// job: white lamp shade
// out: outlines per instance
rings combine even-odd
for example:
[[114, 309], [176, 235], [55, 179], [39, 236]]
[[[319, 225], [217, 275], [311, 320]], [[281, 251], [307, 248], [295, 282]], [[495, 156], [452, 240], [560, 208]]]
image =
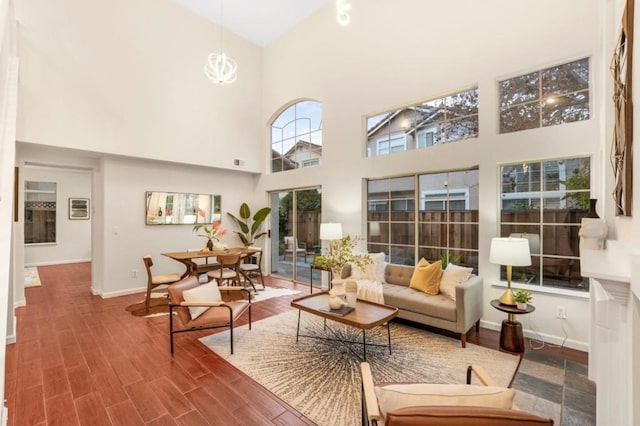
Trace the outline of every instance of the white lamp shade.
[[339, 223], [321, 223], [320, 228], [320, 240], [337, 240], [342, 238], [342, 225]]
[[516, 266], [527, 266], [531, 265], [531, 258], [529, 246], [529, 240], [525, 238], [493, 238], [491, 242], [490, 257], [489, 261], [494, 264]]

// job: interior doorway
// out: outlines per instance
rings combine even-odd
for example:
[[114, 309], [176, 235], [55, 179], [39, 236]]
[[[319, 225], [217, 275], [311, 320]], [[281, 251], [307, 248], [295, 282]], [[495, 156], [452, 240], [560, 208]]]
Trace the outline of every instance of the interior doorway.
[[[271, 222], [271, 230], [272, 234], [271, 243], [271, 274], [280, 277], [298, 282], [309, 283], [311, 277], [313, 258], [321, 252], [321, 244], [319, 234], [322, 208], [320, 187], [270, 192]], [[315, 285], [320, 283], [320, 271], [312, 271], [315, 273], [313, 281]]]

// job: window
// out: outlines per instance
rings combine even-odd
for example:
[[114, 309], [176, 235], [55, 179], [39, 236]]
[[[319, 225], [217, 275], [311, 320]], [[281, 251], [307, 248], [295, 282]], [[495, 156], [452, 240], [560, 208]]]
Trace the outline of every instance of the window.
[[579, 121], [588, 120], [590, 116], [589, 101], [589, 58], [579, 60], [504, 80], [499, 82], [500, 109], [500, 133], [506, 133]]
[[24, 211], [24, 240], [25, 244], [52, 243], [56, 243], [56, 205], [57, 195], [55, 182], [45, 182], [25, 181], [25, 189], [24, 198], [25, 202]]
[[423, 257], [430, 261], [443, 260], [466, 266], [473, 267], [477, 272], [478, 264], [478, 170], [467, 170], [417, 175], [368, 181], [368, 252], [386, 252], [390, 263], [416, 265], [416, 259]]
[[406, 137], [404, 134], [402, 135], [391, 136], [387, 138], [379, 139], [377, 143], [377, 151], [378, 155], [387, 154], [391, 152], [398, 152], [406, 150]]
[[[580, 273], [579, 242], [578, 234], [582, 218], [586, 215], [589, 208], [590, 186], [590, 158], [583, 157], [500, 165], [500, 232], [503, 237], [515, 235], [529, 239], [533, 264], [529, 267], [513, 267], [513, 281], [536, 285], [584, 291], [588, 291], [588, 280], [583, 278]], [[502, 267], [501, 276], [506, 280], [506, 268]]]
[[287, 108], [273, 121], [271, 134], [272, 162], [271, 172], [277, 172], [304, 167], [319, 166], [322, 155], [322, 107], [321, 103], [314, 101], [300, 101]]
[[381, 114], [367, 117], [367, 156], [386, 155], [394, 152], [427, 147], [459, 140], [478, 137], [478, 89], [474, 88], [444, 97], [431, 100]]

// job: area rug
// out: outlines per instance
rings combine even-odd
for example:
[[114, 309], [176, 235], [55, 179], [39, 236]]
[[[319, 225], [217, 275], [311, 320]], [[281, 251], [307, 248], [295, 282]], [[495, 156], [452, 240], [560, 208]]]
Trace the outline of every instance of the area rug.
[[24, 288], [41, 286], [40, 280], [37, 267], [24, 267]]
[[264, 287], [264, 290], [262, 290], [262, 286], [258, 284], [256, 286], [258, 290], [252, 298], [252, 303], [260, 302], [266, 300], [276, 297], [299, 294], [301, 291], [284, 288]]
[[[296, 343], [297, 309], [253, 323], [252, 331], [245, 326], [234, 329], [234, 355], [229, 354], [229, 331], [211, 335], [200, 339], [205, 345], [299, 411], [318, 425], [356, 425], [360, 423], [361, 397], [359, 358], [340, 342], [303, 337]], [[417, 381], [435, 383], [466, 383], [466, 366], [473, 364], [481, 365], [500, 386], [507, 386], [518, 365], [518, 357], [468, 343], [466, 348], [462, 348], [459, 340], [435, 334], [416, 328], [391, 322], [392, 354], [384, 347], [367, 347], [367, 360], [371, 365], [375, 381]], [[342, 337], [359, 343], [350, 346], [357, 354], [362, 352], [362, 338], [359, 330], [328, 321], [333, 330]], [[302, 312], [301, 334], [325, 336], [321, 318]], [[387, 344], [386, 326], [367, 331], [367, 342]]]
[[124, 309], [129, 312], [134, 316], [149, 317], [168, 315], [169, 311], [169, 300], [166, 292], [152, 292], [149, 305], [149, 308], [146, 307], [145, 300], [131, 304]]

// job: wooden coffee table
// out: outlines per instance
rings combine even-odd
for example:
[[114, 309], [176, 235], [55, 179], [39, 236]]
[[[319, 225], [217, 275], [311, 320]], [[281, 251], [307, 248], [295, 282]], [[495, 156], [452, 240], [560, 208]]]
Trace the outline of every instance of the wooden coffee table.
[[[340, 316], [330, 312], [322, 311], [329, 308], [328, 300], [330, 296], [328, 292], [322, 292], [301, 297], [296, 299], [291, 302], [292, 307], [299, 309], [296, 339], [296, 343], [300, 337], [306, 337], [338, 341], [342, 343], [353, 353], [360, 358], [366, 361], [366, 346], [388, 346], [391, 355], [391, 342], [389, 321], [398, 315], [398, 309], [391, 306], [370, 302], [358, 299], [356, 303], [355, 310], [343, 316]], [[363, 356], [361, 357], [350, 347], [349, 343], [360, 343], [341, 340], [338, 336], [330, 327], [326, 326], [326, 319], [351, 326], [362, 330], [362, 334]], [[330, 338], [318, 336], [300, 335], [300, 318], [302, 310], [325, 319], [325, 328], [332, 332], [335, 338]], [[388, 345], [381, 345], [366, 342], [366, 330], [387, 323]]]

